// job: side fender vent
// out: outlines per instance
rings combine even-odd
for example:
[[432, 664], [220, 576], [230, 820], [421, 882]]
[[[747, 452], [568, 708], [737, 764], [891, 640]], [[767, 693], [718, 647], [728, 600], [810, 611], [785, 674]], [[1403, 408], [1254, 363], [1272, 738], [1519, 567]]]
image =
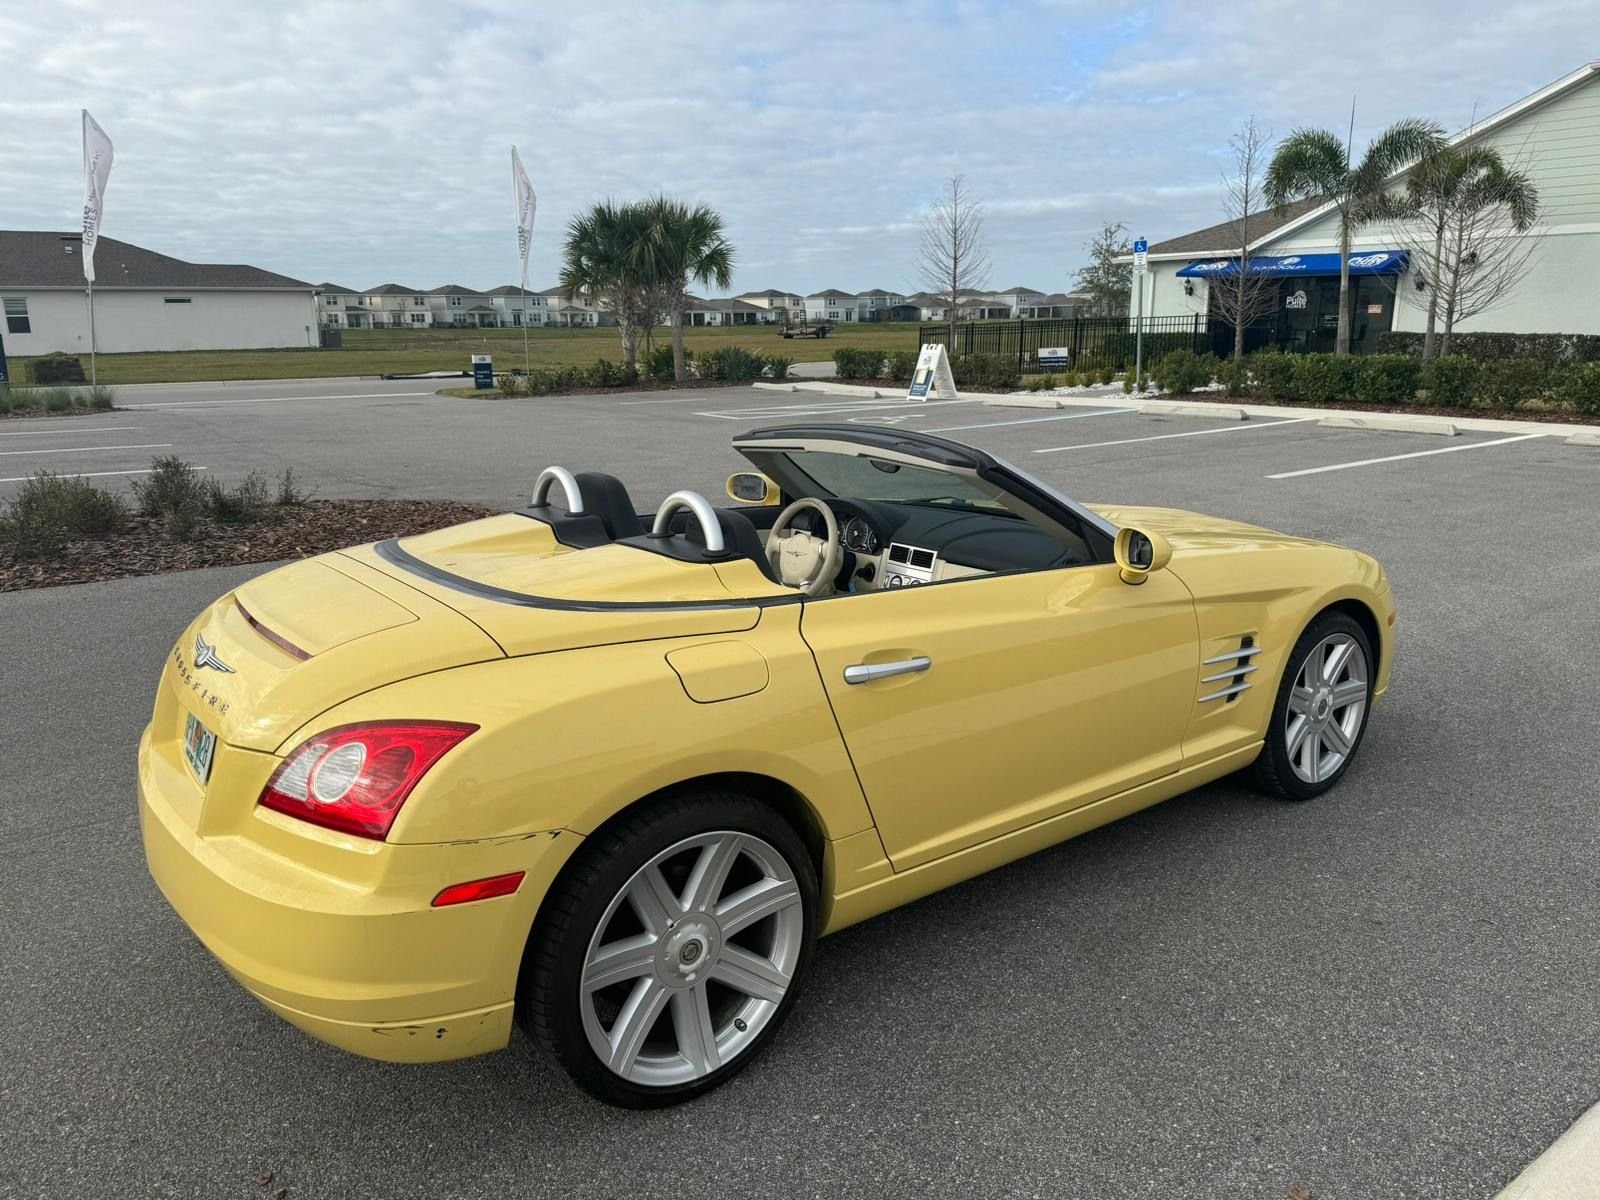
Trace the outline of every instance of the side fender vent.
[[1217, 701], [1231, 703], [1252, 685], [1248, 677], [1259, 669], [1252, 660], [1262, 651], [1252, 635], [1245, 635], [1238, 639], [1238, 646], [1203, 660], [1198, 703]]

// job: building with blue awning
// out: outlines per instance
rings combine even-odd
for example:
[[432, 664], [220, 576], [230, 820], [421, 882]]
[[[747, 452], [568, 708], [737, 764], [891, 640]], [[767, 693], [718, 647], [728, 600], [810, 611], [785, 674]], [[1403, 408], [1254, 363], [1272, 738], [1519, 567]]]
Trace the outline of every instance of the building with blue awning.
[[[1600, 62], [1591, 62], [1450, 139], [1455, 146], [1488, 146], [1531, 177], [1540, 195], [1539, 221], [1527, 235], [1506, 231], [1504, 237], [1534, 239], [1516, 289], [1489, 310], [1456, 323], [1457, 330], [1600, 334], [1600, 313], [1595, 280], [1600, 278]], [[1333, 204], [1315, 198], [1250, 216], [1249, 271], [1269, 280], [1271, 312], [1247, 329], [1247, 349], [1271, 343], [1291, 350], [1332, 351], [1340, 310], [1340, 228]], [[1347, 304], [1353, 352], [1372, 353], [1388, 330], [1420, 331], [1425, 327], [1430, 290], [1437, 284], [1418, 269], [1425, 231], [1404, 228], [1404, 222], [1387, 222], [1355, 230], [1350, 250]], [[1147, 317], [1212, 317], [1213, 328], [1221, 324], [1212, 300], [1217, 281], [1239, 277], [1240, 249], [1234, 224], [1224, 222], [1148, 245], [1148, 273], [1135, 277]], [[1213, 336], [1219, 353], [1232, 352], [1231, 331]]]

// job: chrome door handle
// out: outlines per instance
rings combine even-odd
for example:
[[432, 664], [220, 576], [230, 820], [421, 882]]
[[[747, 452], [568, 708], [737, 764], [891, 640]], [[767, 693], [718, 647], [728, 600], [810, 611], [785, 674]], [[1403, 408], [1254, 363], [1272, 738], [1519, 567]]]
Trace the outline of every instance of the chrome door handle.
[[900, 675], [927, 671], [931, 666], [931, 659], [925, 655], [905, 660], [875, 664], [858, 664], [847, 666], [843, 673], [845, 682], [852, 685], [867, 683], [876, 680]]

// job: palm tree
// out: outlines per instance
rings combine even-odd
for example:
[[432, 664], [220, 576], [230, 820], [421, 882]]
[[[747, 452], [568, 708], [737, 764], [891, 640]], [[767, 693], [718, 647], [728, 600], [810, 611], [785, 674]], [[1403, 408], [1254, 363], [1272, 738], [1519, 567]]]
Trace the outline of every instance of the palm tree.
[[653, 319], [647, 305], [648, 270], [646, 213], [640, 204], [619, 205], [607, 199], [573, 217], [567, 228], [560, 282], [563, 293], [570, 299], [583, 295], [595, 301], [605, 298], [618, 321], [625, 366], [636, 370], [639, 332]]
[[675, 381], [684, 382], [687, 377], [683, 336], [683, 321], [690, 280], [724, 289], [731, 287], [735, 251], [724, 235], [722, 217], [706, 204], [692, 206], [660, 194], [642, 204], [646, 229], [648, 275], [671, 318]]
[[1351, 164], [1348, 145], [1328, 130], [1297, 129], [1276, 150], [1266, 173], [1264, 195], [1280, 216], [1292, 202], [1319, 197], [1335, 206], [1339, 219], [1340, 253], [1339, 314], [1334, 353], [1341, 355], [1349, 353], [1349, 252], [1354, 229], [1383, 217], [1399, 215], [1405, 205], [1388, 189], [1388, 180], [1408, 163], [1436, 152], [1444, 145], [1444, 130], [1435, 122], [1412, 118], [1399, 121], [1382, 132], [1368, 147], [1360, 163]]
[[1498, 151], [1488, 147], [1465, 149], [1445, 147], [1421, 160], [1411, 171], [1406, 184], [1409, 207], [1433, 236], [1433, 251], [1421, 253], [1431, 275], [1423, 358], [1433, 357], [1437, 321], [1441, 302], [1446, 305], [1444, 342], [1447, 349], [1456, 316], [1461, 273], [1476, 264], [1465, 260], [1485, 249], [1477, 244], [1481, 216], [1498, 209], [1518, 232], [1525, 232], [1533, 226], [1539, 207], [1537, 188], [1526, 174], [1508, 169]]

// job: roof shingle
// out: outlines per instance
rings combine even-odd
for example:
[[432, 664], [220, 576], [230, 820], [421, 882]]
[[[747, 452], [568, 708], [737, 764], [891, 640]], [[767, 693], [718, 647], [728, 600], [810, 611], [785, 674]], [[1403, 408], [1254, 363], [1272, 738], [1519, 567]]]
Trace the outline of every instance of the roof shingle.
[[[199, 264], [173, 258], [116, 239], [101, 237], [95, 251], [96, 288], [192, 289], [313, 290], [312, 284], [243, 264]], [[73, 232], [0, 230], [0, 287], [84, 288], [81, 234]]]

